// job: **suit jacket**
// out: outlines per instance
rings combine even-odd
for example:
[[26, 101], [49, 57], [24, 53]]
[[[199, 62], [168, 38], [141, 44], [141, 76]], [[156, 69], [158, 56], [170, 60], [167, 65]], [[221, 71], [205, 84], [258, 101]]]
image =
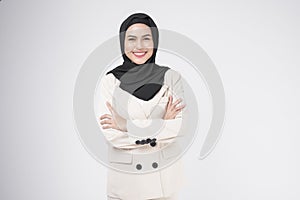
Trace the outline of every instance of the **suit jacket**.
[[[167, 197], [178, 191], [183, 185], [185, 181], [182, 162], [180, 159], [170, 166], [159, 171], [141, 174], [139, 172], [145, 172], [153, 170], [159, 165], [162, 166], [169, 161], [181, 153], [180, 147], [176, 145], [176, 138], [181, 137], [178, 132], [181, 126], [182, 120], [182, 111], [177, 115], [175, 119], [167, 120], [162, 119], [165, 112], [165, 107], [168, 102], [168, 96], [173, 95], [173, 103], [177, 98], [182, 98], [184, 103], [182, 82], [180, 74], [174, 70], [170, 69], [165, 73], [164, 84], [160, 90], [151, 100], [147, 101], [139, 99], [120, 88], [120, 81], [111, 73], [103, 77], [100, 82], [100, 90], [101, 96], [100, 109], [101, 115], [106, 114], [111, 114], [104, 102], [108, 101], [122, 118], [116, 118], [120, 127], [127, 131], [121, 131], [113, 129], [101, 129], [108, 142], [109, 154], [108, 156], [110, 165], [116, 168], [126, 171], [136, 171], [137, 173], [133, 174], [120, 172], [112, 169], [108, 169], [107, 190], [108, 196], [119, 198], [123, 200], [140, 200], [156, 198]], [[144, 135], [150, 134], [154, 131], [158, 131], [159, 135], [155, 135], [157, 144], [154, 148], [149, 145], [136, 145], [137, 138], [133, 136], [138, 129], [138, 126]], [[148, 123], [153, 123], [155, 128], [160, 127], [160, 130], [152, 130]], [[144, 159], [146, 154], [151, 156], [151, 158]], [[132, 127], [133, 124], [137, 126]], [[127, 121], [122, 120], [123, 118]]]

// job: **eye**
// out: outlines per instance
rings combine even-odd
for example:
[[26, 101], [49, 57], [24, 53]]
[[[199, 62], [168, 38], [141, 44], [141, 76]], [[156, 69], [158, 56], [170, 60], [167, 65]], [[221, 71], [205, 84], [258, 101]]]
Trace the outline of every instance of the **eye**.
[[132, 38], [127, 39], [130, 41], [134, 41], [136, 39]]
[[148, 37], [144, 38], [144, 40], [151, 40], [149, 39], [151, 38]]

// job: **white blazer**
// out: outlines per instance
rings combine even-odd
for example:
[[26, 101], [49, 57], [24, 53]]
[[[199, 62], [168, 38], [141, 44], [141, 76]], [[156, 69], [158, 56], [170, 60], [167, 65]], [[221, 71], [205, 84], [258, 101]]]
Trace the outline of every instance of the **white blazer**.
[[[147, 101], [142, 100], [130, 94], [119, 87], [120, 81], [111, 73], [103, 77], [100, 82], [100, 89], [101, 99], [99, 111], [101, 115], [106, 114], [111, 114], [105, 103], [107, 100], [121, 116], [127, 119], [127, 121], [118, 121], [127, 131], [121, 131], [113, 129], [101, 129], [110, 146], [108, 155], [110, 164], [120, 169], [135, 171], [150, 170], [154, 167], [153, 163], [161, 165], [169, 159], [173, 158], [180, 153], [180, 149], [176, 148], [164, 148], [178, 137], [178, 131], [180, 128], [182, 120], [182, 111], [177, 115], [175, 119], [167, 120], [162, 119], [165, 112], [165, 107], [168, 102], [168, 96], [173, 95], [173, 102], [182, 97], [184, 104], [183, 88], [180, 74], [174, 70], [170, 69], [165, 73], [164, 84], [160, 90], [151, 100]], [[159, 171], [143, 174], [134, 174], [124, 173], [110, 169], [108, 169], [107, 184], [107, 195], [111, 197], [119, 198], [123, 200], [143, 200], [157, 198], [168, 197], [177, 192], [185, 183], [182, 161], [178, 160], [172, 165]], [[157, 145], [154, 148], [149, 145], [138, 145], [134, 142], [138, 139], [130, 135], [130, 121], [141, 127], [147, 127], [150, 119], [153, 122], [163, 122], [163, 126], [156, 138]], [[153, 153], [153, 160], [143, 160], [143, 153]], [[125, 116], [121, 113], [124, 108], [128, 109], [129, 116]], [[151, 129], [146, 128], [141, 130], [151, 132]], [[127, 99], [130, 101], [123, 101]], [[115, 99], [117, 95], [118, 99]]]

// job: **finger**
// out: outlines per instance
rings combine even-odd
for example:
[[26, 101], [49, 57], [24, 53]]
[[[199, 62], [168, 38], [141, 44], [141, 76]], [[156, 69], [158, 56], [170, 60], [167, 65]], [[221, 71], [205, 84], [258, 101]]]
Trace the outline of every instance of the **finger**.
[[176, 111], [183, 109], [186, 105], [182, 105], [177, 107], [176, 106]]
[[108, 126], [102, 126], [103, 129], [108, 129], [112, 127], [111, 125], [106, 125]]
[[112, 116], [109, 114], [105, 114], [101, 116], [100, 115], [100, 120], [108, 118], [108, 119], [112, 119]]
[[182, 99], [181, 98], [177, 99], [174, 103], [174, 105], [176, 105], [182, 101]]
[[107, 119], [112, 119], [112, 115], [108, 114], [105, 114], [100, 117], [101, 121], [103, 119], [109, 118]]
[[171, 106], [172, 110], [176, 110], [176, 106], [183, 100], [181, 99], [177, 99]]
[[176, 117], [180, 112], [180, 110], [176, 111], [172, 113], [172, 118], [175, 119]]
[[101, 125], [106, 124], [112, 124], [112, 121], [110, 120], [104, 120], [100, 122]]
[[174, 114], [176, 116], [180, 111], [181, 113], [181, 111], [185, 106], [186, 105], [182, 105], [180, 106], [173, 108], [175, 109], [170, 110], [170, 114], [173, 116]]
[[173, 100], [172, 96], [169, 96], [167, 107], [167, 110], [171, 105]]
[[171, 94], [170, 99], [171, 104], [173, 101], [173, 96]]

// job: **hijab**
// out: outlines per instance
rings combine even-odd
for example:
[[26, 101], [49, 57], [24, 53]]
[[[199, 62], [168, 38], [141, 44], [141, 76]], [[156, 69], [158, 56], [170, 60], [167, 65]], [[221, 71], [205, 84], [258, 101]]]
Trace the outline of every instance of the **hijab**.
[[[158, 46], [158, 42], [159, 36], [157, 27], [151, 17], [143, 13], [136, 13], [129, 16], [120, 26], [119, 35], [121, 51], [123, 59], [123, 64], [106, 73], [107, 74], [112, 73], [120, 82], [120, 88], [135, 96], [136, 97], [145, 101], [151, 100], [160, 90], [164, 82], [164, 76], [169, 67], [160, 66], [155, 63], [155, 59]], [[138, 23], [142, 23], [150, 27], [152, 35], [154, 46], [152, 55], [145, 63], [141, 64], [137, 64], [131, 61], [126, 55], [124, 50], [125, 36], [126, 30], [132, 25]]]

